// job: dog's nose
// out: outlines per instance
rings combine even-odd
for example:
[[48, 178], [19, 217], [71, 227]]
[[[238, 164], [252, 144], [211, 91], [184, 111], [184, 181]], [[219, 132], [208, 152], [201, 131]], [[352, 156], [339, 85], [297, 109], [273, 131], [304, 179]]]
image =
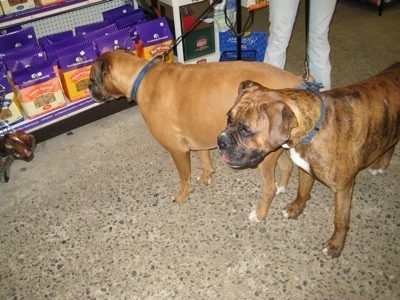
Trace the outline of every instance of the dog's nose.
[[224, 133], [221, 133], [218, 137], [217, 141], [219, 149], [223, 150], [228, 148], [229, 146], [229, 139], [227, 135], [223, 132]]

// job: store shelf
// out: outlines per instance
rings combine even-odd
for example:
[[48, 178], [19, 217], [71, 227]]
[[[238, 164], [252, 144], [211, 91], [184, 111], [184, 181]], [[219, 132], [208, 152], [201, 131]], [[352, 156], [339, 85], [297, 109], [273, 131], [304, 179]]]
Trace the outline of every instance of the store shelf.
[[[22, 130], [33, 134], [38, 142], [42, 142], [46, 140], [92, 122], [136, 105], [134, 102], [129, 102], [123, 99], [109, 102], [102, 104], [95, 103], [92, 99], [89, 98], [75, 102], [70, 102], [64, 107], [48, 113], [32, 120], [27, 119], [17, 124], [12, 125], [13, 129], [18, 130]], [[109, 9], [127, 3], [127, 1], [95, 0], [76, 0], [41, 8], [37, 8], [5, 16], [0, 16], [0, 29], [5, 28], [19, 24], [30, 23], [36, 28], [35, 24], [46, 22], [42, 27], [49, 28], [51, 31], [43, 31], [41, 35], [51, 34], [54, 29], [56, 24], [51, 24], [52, 20], [50, 17], [71, 12], [74, 16], [73, 21], [84, 18], [88, 22], [98, 21], [100, 13], [94, 13], [93, 19], [88, 18], [79, 12], [86, 10], [81, 8], [94, 7], [90, 10], [99, 11], [98, 7], [104, 8], [103, 4]], [[66, 28], [73, 28], [77, 25], [73, 23], [68, 23]], [[63, 22], [70, 21], [70, 18], [62, 18]]]
[[71, 11], [97, 4], [107, 2], [112, 0], [75, 0], [71, 1], [67, 1], [63, 3], [56, 4], [44, 7], [36, 8], [31, 9], [8, 15], [2, 16], [0, 18], [0, 29], [1, 29], [16, 25], [26, 23], [56, 15], [65, 13]]
[[161, 2], [167, 5], [175, 7], [183, 6], [192, 4], [200, 2], [204, 2], [206, 0], [163, 0], [159, 2]]
[[95, 103], [90, 99], [85, 99], [69, 105], [63, 108], [59, 109], [37, 118], [31, 120], [27, 120], [12, 126], [15, 130], [22, 130], [30, 133], [34, 135], [38, 143], [67, 132], [113, 114], [134, 106], [137, 105], [133, 102], [129, 102], [124, 99], [115, 100], [101, 104]]

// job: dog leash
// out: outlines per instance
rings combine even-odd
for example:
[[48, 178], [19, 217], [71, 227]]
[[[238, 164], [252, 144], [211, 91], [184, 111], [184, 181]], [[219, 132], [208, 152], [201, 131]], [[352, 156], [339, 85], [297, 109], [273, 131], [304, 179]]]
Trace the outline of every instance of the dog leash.
[[302, 144], [309, 144], [313, 138], [318, 132], [322, 126], [326, 116], [326, 106], [319, 91], [321, 85], [320, 83], [312, 82], [304, 81], [306, 82], [302, 82], [300, 87], [298, 88], [301, 88], [309, 90], [315, 94], [320, 99], [321, 103], [321, 115], [319, 120], [317, 124], [313, 130], [311, 131], [307, 137], [303, 139]]
[[170, 52], [191, 32], [198, 26], [200, 22], [204, 15], [205, 15], [216, 5], [222, 3], [223, 0], [213, 0], [213, 2], [198, 16], [188, 29], [169, 46], [164, 53], [160, 55], [162, 60], [165, 61]]
[[306, 82], [308, 82], [310, 77], [309, 65], [308, 60], [308, 42], [309, 30], [310, 10], [310, 0], [305, 0], [305, 58], [304, 60], [305, 72], [303, 76], [303, 80]]

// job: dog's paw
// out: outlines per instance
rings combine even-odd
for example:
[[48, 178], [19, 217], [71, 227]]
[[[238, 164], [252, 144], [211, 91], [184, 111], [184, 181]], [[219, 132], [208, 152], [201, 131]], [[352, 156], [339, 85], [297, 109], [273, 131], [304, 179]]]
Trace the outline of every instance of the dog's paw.
[[249, 217], [248, 217], [251, 222], [259, 223], [263, 220], [259, 220], [257, 217], [257, 211], [256, 210], [252, 211], [249, 215]]
[[197, 182], [201, 185], [207, 185], [211, 184], [212, 180], [212, 177], [210, 177], [198, 176], [197, 178]]
[[382, 169], [369, 169], [369, 171], [372, 175], [376, 176], [374, 175], [382, 174], [386, 171]]
[[341, 254], [341, 250], [336, 249], [338, 248], [331, 249], [327, 247], [323, 249], [323, 253], [326, 257], [333, 258], [338, 258]]
[[278, 183], [275, 184], [277, 189], [276, 191], [276, 195], [285, 193], [286, 191], [286, 187], [284, 186], [278, 186]]
[[289, 219], [290, 219], [290, 216], [288, 212], [284, 209], [283, 211], [282, 209], [282, 214], [284, 218]]

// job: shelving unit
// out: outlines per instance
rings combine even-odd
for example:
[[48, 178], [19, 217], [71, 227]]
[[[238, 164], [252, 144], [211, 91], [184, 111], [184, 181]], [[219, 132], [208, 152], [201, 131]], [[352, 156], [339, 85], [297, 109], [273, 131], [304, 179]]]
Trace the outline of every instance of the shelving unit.
[[[175, 61], [180, 62], [186, 63], [211, 62], [219, 61], [220, 56], [219, 41], [219, 35], [218, 30], [214, 23], [215, 50], [213, 53], [196, 58], [187, 60], [186, 61], [184, 57], [183, 42], [176, 44]], [[189, 5], [195, 5], [198, 3], [206, 1], [207, 0], [159, 0], [160, 5], [166, 5], [171, 7], [173, 12], [174, 30], [176, 40], [183, 35], [182, 28], [180, 11], [181, 7]]]
[[[0, 17], [0, 29], [2, 29], [19, 24], [26, 26], [33, 26], [38, 37], [57, 32], [70, 29], [83, 23], [89, 23], [101, 21], [101, 11], [109, 9], [125, 4], [127, 1], [93, 0], [77, 0], [63, 3], [42, 8], [37, 8], [10, 15]], [[85, 99], [77, 102], [70, 103], [66, 106], [39, 117], [31, 120], [27, 119], [20, 123], [13, 125], [14, 130], [22, 130], [31, 133], [35, 136], [39, 143], [53, 137], [64, 133], [99, 119], [136, 105], [132, 102], [130, 103], [123, 100], [118, 100], [103, 104], [99, 104], [90, 99]], [[56, 21], [62, 17], [64, 22]], [[72, 25], [73, 21], [78, 21]], [[88, 7], [90, 12], [86, 11]]]
[[112, 0], [76, 0], [74, 1], [70, 1], [58, 4], [51, 5], [44, 7], [40, 7], [31, 9], [8, 15], [2, 16], [0, 18], [0, 29], [6, 28], [15, 25], [22, 24], [45, 18], [57, 15], [87, 7], [98, 4], [102, 2], [107, 2]]

